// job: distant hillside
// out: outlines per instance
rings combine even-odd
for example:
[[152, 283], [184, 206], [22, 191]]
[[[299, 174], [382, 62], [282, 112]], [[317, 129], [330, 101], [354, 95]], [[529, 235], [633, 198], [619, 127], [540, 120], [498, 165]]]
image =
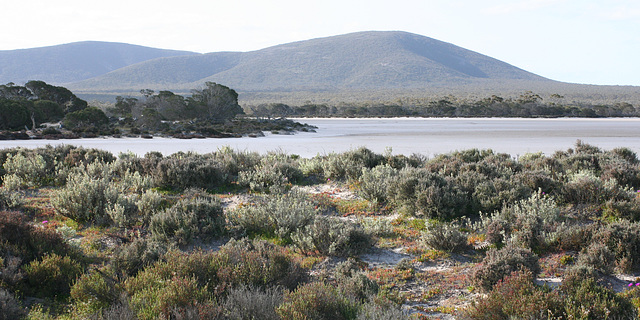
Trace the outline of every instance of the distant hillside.
[[404, 32], [375, 32], [371, 31], [309, 40], [280, 45], [252, 52], [226, 52], [158, 59], [143, 62], [125, 67], [97, 77], [68, 85], [71, 90], [89, 92], [138, 90], [142, 88], [180, 90], [199, 87], [206, 81], [218, 82], [240, 91], [316, 91], [354, 89], [409, 88], [423, 88], [432, 86], [465, 85], [478, 81], [485, 82], [511, 80], [545, 82], [549, 80], [487, 56], [444, 42], [418, 35]]
[[198, 54], [191, 52], [159, 49], [120, 43], [88, 41], [38, 48], [0, 51], [0, 84], [11, 82], [19, 84], [31, 80], [40, 80], [53, 84], [59, 84], [75, 82], [103, 75], [111, 71], [148, 60], [164, 57], [171, 57]]

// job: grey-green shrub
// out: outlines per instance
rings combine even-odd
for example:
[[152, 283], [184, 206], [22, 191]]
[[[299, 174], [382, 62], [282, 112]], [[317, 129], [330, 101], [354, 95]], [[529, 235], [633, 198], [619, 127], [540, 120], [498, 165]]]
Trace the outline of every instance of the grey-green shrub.
[[190, 243], [194, 237], [208, 238], [220, 236], [224, 232], [225, 226], [225, 220], [222, 208], [218, 200], [206, 197], [183, 198], [173, 206], [152, 216], [150, 221], [149, 230], [153, 238], [162, 241], [175, 242], [182, 245]]
[[296, 183], [302, 179], [302, 173], [298, 167], [296, 161], [289, 156], [281, 153], [271, 153], [262, 159], [259, 165], [249, 170], [239, 172], [238, 181], [239, 184], [249, 186], [251, 190], [276, 194], [277, 193], [283, 193], [289, 190], [292, 183]]
[[6, 189], [11, 190], [16, 190], [31, 187], [38, 187], [46, 184], [47, 175], [46, 170], [46, 163], [43, 157], [37, 154], [30, 153], [26, 155], [22, 153], [8, 154], [6, 160], [3, 165], [6, 173], [3, 177], [3, 184]]
[[356, 224], [333, 217], [318, 216], [311, 224], [300, 230], [291, 236], [293, 243], [302, 250], [308, 252], [317, 252], [324, 255], [349, 256], [355, 256], [369, 249], [373, 243], [371, 236], [365, 232]]
[[515, 245], [533, 249], [538, 248], [546, 242], [545, 235], [554, 231], [560, 224], [561, 216], [560, 209], [552, 198], [539, 191], [527, 198], [496, 212], [489, 216], [483, 216], [482, 220], [486, 230], [487, 240], [491, 243], [500, 245], [506, 243], [511, 243]]
[[380, 165], [370, 169], [363, 168], [362, 171], [358, 193], [364, 198], [371, 201], [380, 202], [385, 202], [389, 199], [388, 190], [390, 185], [393, 184], [397, 174], [397, 170], [388, 165]]
[[95, 178], [86, 174], [79, 173], [70, 175], [65, 187], [56, 192], [51, 201], [53, 206], [57, 213], [81, 223], [92, 222], [103, 224], [107, 224], [111, 221], [107, 213], [109, 205], [116, 202], [119, 193], [113, 184], [106, 178]]
[[233, 320], [250, 320], [254, 319], [275, 320], [281, 320], [280, 316], [277, 314], [276, 309], [282, 302], [285, 295], [281, 289], [272, 287], [264, 289], [243, 285], [236, 288], [230, 289], [222, 305], [226, 319]]
[[167, 251], [166, 246], [160, 242], [155, 241], [142, 238], [136, 238], [134, 241], [118, 248], [111, 260], [112, 265], [116, 272], [124, 274], [126, 276], [134, 276], [141, 270], [159, 260]]
[[17, 299], [8, 291], [3, 288], [0, 288], [0, 320], [6, 320], [21, 319], [26, 314], [25, 309], [21, 307]]
[[468, 242], [466, 234], [460, 231], [460, 226], [455, 223], [432, 222], [427, 224], [426, 228], [421, 237], [422, 243], [428, 247], [434, 249], [449, 252], [463, 252], [469, 248]]
[[291, 239], [291, 235], [298, 230], [302, 229], [313, 222], [318, 212], [313, 203], [302, 193], [296, 192], [285, 194], [265, 197], [259, 200], [253, 205], [246, 205], [238, 208], [229, 213], [229, 218], [232, 223], [238, 225], [249, 234], [276, 235], [288, 243]]
[[444, 220], [449, 220], [464, 216], [469, 213], [471, 204], [469, 195], [456, 185], [452, 179], [431, 172], [426, 169], [405, 168], [399, 171], [398, 178], [388, 191], [393, 203], [400, 207], [407, 213], [422, 216]]
[[538, 257], [531, 250], [508, 245], [500, 249], [491, 249], [487, 251], [486, 255], [481, 264], [478, 265], [473, 272], [472, 279], [484, 290], [488, 292], [492, 289], [495, 284], [513, 272], [525, 269], [529, 270], [532, 277], [532, 282], [540, 271], [538, 261]]
[[613, 272], [615, 264], [615, 255], [605, 244], [601, 243], [596, 243], [594, 242], [584, 249], [582, 251], [578, 257], [577, 264], [586, 266], [591, 267], [605, 274], [610, 274]]

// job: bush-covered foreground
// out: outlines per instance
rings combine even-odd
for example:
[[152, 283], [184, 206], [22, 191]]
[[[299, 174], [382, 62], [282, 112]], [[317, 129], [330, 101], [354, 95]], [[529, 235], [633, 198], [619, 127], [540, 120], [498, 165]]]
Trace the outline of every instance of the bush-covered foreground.
[[0, 150], [0, 319], [637, 319], [640, 303], [640, 160], [627, 148], [604, 151], [579, 141], [573, 148], [550, 155], [528, 154], [517, 159], [487, 150], [464, 150], [427, 159], [418, 155], [378, 154], [363, 148], [339, 154], [320, 155], [309, 159], [275, 152], [262, 155], [223, 148], [210, 154], [178, 153], [166, 157], [159, 153], [114, 155], [105, 151], [69, 146]]

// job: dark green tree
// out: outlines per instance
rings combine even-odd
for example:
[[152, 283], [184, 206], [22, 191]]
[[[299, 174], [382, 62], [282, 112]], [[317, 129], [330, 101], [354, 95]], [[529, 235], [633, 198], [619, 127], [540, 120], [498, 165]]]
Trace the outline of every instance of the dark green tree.
[[109, 121], [108, 117], [104, 113], [103, 111], [95, 107], [87, 107], [87, 108], [77, 111], [69, 113], [64, 117], [63, 123], [65, 127], [72, 130], [76, 129], [99, 128], [108, 125]]
[[35, 99], [42, 100], [48, 100], [56, 102], [64, 108], [65, 113], [73, 112], [81, 110], [87, 107], [88, 103], [74, 95], [71, 91], [63, 87], [54, 86], [48, 84], [43, 81], [30, 81], [25, 84], [25, 87], [29, 89]]
[[206, 87], [201, 90], [192, 90], [192, 97], [188, 100], [190, 107], [194, 110], [202, 111], [203, 115], [210, 120], [224, 120], [233, 118], [239, 114], [244, 114], [243, 110], [238, 103], [238, 95], [236, 91], [225, 86], [212, 82], [205, 82]]
[[5, 130], [18, 130], [23, 129], [26, 125], [30, 125], [30, 116], [28, 108], [19, 101], [12, 100], [6, 99], [0, 99], [0, 129]]

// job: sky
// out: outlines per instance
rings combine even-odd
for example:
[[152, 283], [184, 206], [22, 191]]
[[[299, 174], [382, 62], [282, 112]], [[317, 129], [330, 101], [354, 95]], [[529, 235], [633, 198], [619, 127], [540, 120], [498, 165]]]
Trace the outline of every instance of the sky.
[[640, 85], [640, 0], [367, 0], [325, 0], [321, 1], [281, 0], [159, 0], [153, 1], [131, 0], [20, 0], [2, 4], [0, 51], [47, 46], [87, 40], [121, 42], [159, 48], [193, 51], [202, 53], [224, 51], [250, 51], [290, 42], [362, 31], [405, 31], [433, 38], [484, 54], [545, 77], [565, 82], [606, 85]]

